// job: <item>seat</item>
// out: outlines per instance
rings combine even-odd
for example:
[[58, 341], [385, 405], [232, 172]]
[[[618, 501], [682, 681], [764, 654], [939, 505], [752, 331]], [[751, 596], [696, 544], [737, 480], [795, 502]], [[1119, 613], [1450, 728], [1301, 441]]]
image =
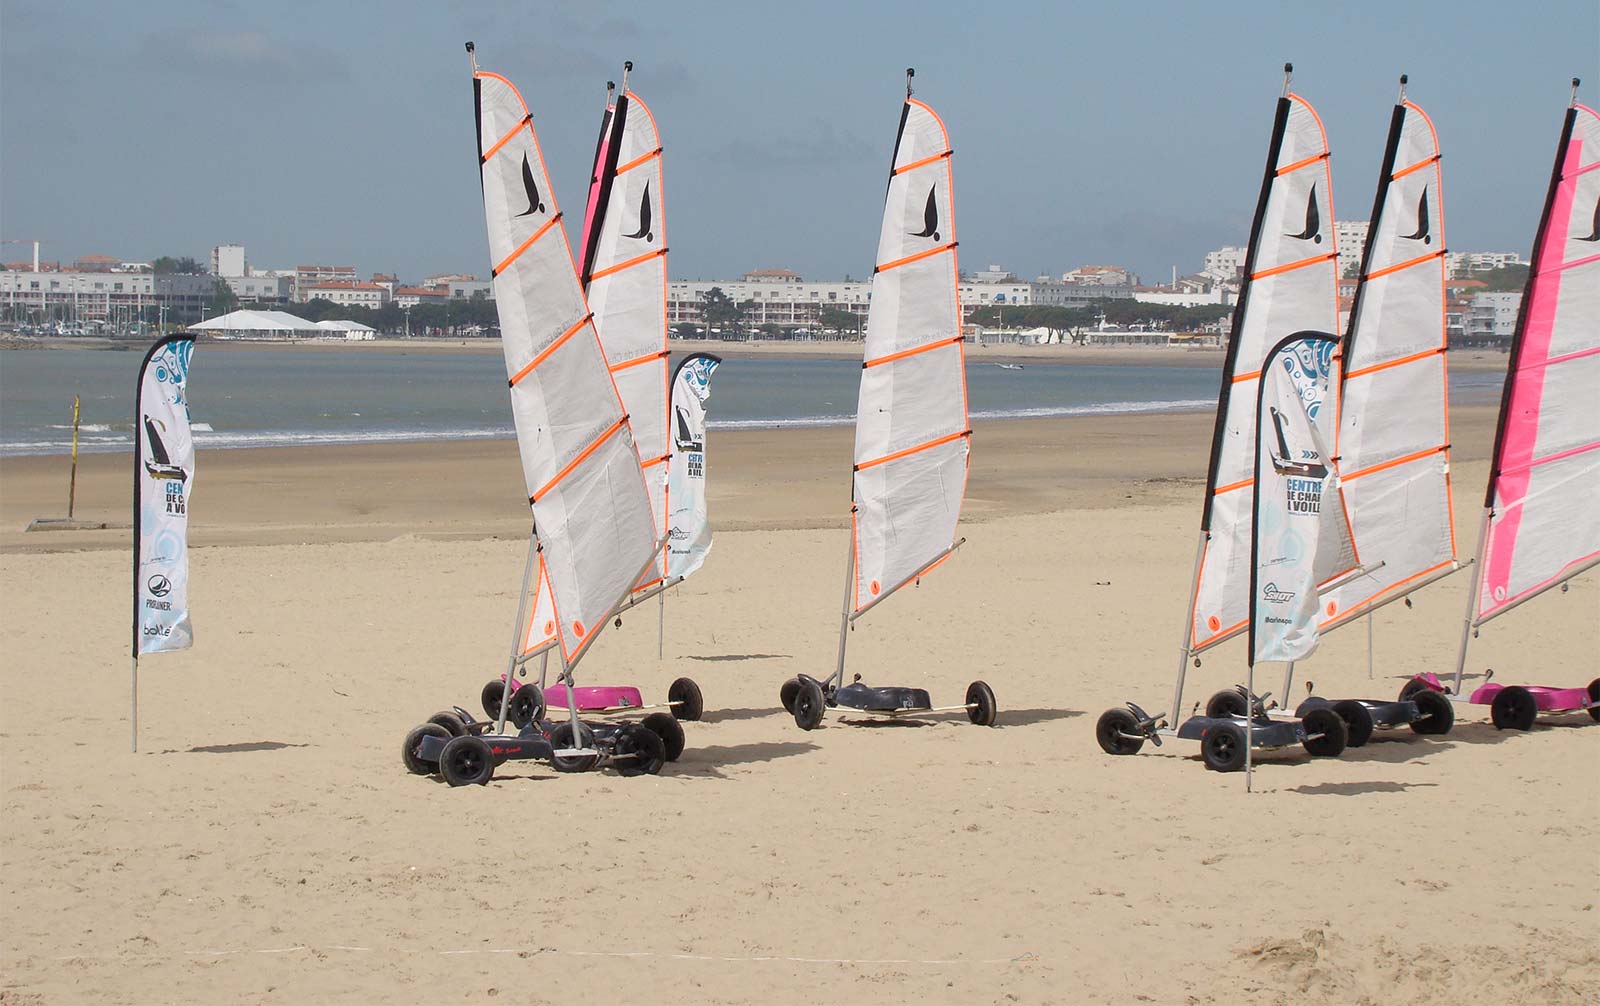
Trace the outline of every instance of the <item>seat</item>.
[[837, 705], [868, 711], [887, 712], [908, 709], [931, 709], [930, 697], [926, 689], [903, 687], [871, 687], [857, 681], [836, 691], [834, 698]]

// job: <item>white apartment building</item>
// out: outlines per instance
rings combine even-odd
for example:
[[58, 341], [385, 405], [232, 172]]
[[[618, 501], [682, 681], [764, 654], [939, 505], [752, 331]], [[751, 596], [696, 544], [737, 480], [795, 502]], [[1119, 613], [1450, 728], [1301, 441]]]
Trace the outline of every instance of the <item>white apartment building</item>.
[[1368, 220], [1339, 220], [1334, 223], [1335, 238], [1341, 262], [1341, 272], [1347, 267], [1358, 268], [1369, 229]]
[[1077, 308], [1093, 306], [1097, 301], [1108, 299], [1128, 299], [1133, 295], [1131, 286], [1110, 286], [1082, 283], [1069, 283], [1050, 280], [1038, 280], [1028, 285], [1029, 293], [1026, 303], [1035, 306], [1044, 306]]
[[1521, 255], [1515, 252], [1451, 252], [1446, 255], [1447, 274], [1451, 278], [1469, 278], [1472, 273], [1490, 271], [1508, 266], [1527, 264]]
[[402, 308], [416, 307], [420, 304], [442, 304], [447, 302], [449, 298], [447, 290], [443, 288], [409, 287], [398, 287], [393, 290], [393, 303]]
[[1082, 285], [1115, 286], [1124, 287], [1138, 285], [1139, 277], [1128, 270], [1117, 266], [1095, 265], [1086, 265], [1065, 273], [1060, 277], [1063, 283]]
[[1522, 296], [1520, 292], [1491, 292], [1472, 295], [1470, 308], [1463, 320], [1464, 335], [1468, 341], [1508, 344], [1513, 336]]
[[452, 280], [447, 283], [448, 298], [452, 300], [471, 300], [480, 292], [490, 300], [494, 300], [494, 289], [492, 281], [480, 281], [470, 278], [460, 280]]
[[158, 275], [151, 273], [113, 272], [40, 272], [15, 270], [0, 272], [0, 309], [9, 318], [20, 321], [49, 318], [102, 321], [142, 316], [150, 309], [166, 308], [171, 320], [199, 320], [217, 279], [208, 275]]
[[323, 299], [339, 305], [379, 309], [389, 301], [389, 291], [384, 285], [368, 282], [344, 281], [330, 281], [303, 287], [296, 286], [295, 301], [303, 303], [318, 299]]
[[719, 288], [729, 298], [745, 308], [744, 325], [776, 324], [791, 327], [821, 324], [820, 312], [826, 307], [858, 315], [864, 325], [870, 294], [870, 283], [862, 281], [807, 282], [796, 277], [712, 281], [668, 281], [668, 324], [691, 323], [703, 324], [701, 309], [705, 295], [713, 288]]
[[352, 283], [357, 281], [356, 269], [351, 266], [297, 265], [294, 271], [294, 298], [296, 302], [305, 302], [312, 299], [304, 293], [311, 287], [330, 282]]
[[1219, 282], [1234, 281], [1242, 277], [1247, 251], [1244, 247], [1229, 246], [1206, 253], [1202, 273]]
[[287, 277], [265, 274], [239, 276], [225, 275], [220, 277], [241, 302], [282, 304], [289, 302], [291, 296], [292, 280]]
[[211, 274], [224, 278], [243, 277], [248, 275], [248, 271], [244, 246], [236, 244], [214, 246], [211, 253]]

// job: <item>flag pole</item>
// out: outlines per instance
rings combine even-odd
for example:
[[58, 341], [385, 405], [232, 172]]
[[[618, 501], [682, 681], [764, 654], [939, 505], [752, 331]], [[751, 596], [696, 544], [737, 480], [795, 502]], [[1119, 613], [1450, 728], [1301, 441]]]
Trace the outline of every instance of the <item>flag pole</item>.
[[137, 683], [138, 657], [136, 653], [131, 659], [130, 719], [131, 723], [131, 753], [137, 753], [138, 728], [137, 709]]

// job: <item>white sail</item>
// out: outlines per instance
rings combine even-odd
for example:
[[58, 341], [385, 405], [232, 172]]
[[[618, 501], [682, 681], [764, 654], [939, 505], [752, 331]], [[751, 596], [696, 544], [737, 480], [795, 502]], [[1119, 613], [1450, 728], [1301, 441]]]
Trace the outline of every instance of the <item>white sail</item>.
[[1566, 117], [1512, 348], [1486, 502], [1491, 511], [1481, 547], [1475, 621], [1482, 622], [1600, 562], [1600, 417], [1595, 400], [1600, 391], [1600, 120], [1593, 109], [1574, 103]]
[[1245, 280], [1235, 313], [1218, 406], [1202, 527], [1205, 536], [1191, 605], [1188, 645], [1194, 653], [1216, 644], [1246, 628], [1248, 620], [1257, 391], [1265, 355], [1280, 338], [1299, 331], [1334, 332], [1337, 324], [1337, 251], [1334, 238], [1329, 153], [1321, 121], [1310, 104], [1291, 92], [1278, 102], [1265, 174], [1247, 251]]
[[854, 576], [850, 606], [856, 613], [928, 569], [951, 550], [967, 478], [970, 429], [968, 421], [952, 197], [951, 147], [943, 123], [927, 104], [907, 96], [893, 159], [872, 286], [857, 413], [853, 489]]
[[1439, 146], [1432, 122], [1417, 105], [1405, 100], [1394, 109], [1351, 318], [1343, 349], [1336, 458], [1364, 571], [1324, 595], [1321, 616], [1324, 628], [1343, 623], [1458, 567], [1450, 487], [1445, 310], [1445, 243]]
[[[667, 462], [669, 457], [666, 259], [662, 179], [662, 148], [655, 122], [647, 106], [626, 88], [607, 115], [608, 136], [601, 142], [597, 179], [581, 273], [606, 359], [628, 417], [646, 477], [655, 527], [661, 535], [667, 531]], [[635, 589], [648, 588], [665, 577], [664, 557], [648, 571]]]
[[483, 193], [498, 312], [518, 443], [544, 569], [551, 586], [557, 636], [569, 665], [586, 648], [660, 541], [632, 436], [589, 313], [528, 110], [517, 90], [500, 75], [474, 70], [474, 86]]
[[1301, 333], [1282, 340], [1266, 359], [1259, 388], [1251, 576], [1248, 604], [1252, 662], [1301, 660], [1313, 653], [1318, 643], [1319, 585], [1349, 571], [1356, 563], [1355, 548], [1339, 493], [1330, 446], [1335, 423], [1333, 400], [1336, 338], [1323, 333]]

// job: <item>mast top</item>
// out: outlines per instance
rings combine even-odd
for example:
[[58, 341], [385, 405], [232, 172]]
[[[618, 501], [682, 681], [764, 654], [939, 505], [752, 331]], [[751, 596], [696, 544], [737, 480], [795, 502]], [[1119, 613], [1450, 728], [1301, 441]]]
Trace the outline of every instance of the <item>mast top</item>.
[[1399, 79], [1399, 102], [1403, 104], [1406, 100], [1406, 89], [1408, 82], [1408, 74], [1402, 73]]
[[478, 73], [478, 68], [475, 55], [475, 43], [469, 40], [465, 44], [465, 48], [474, 74]]
[[624, 61], [624, 72], [622, 80], [622, 89], [625, 94], [628, 88], [628, 76], [635, 66], [631, 60]]
[[1571, 104], [1575, 106], [1577, 103], [1577, 95], [1578, 89], [1581, 83], [1581, 79], [1575, 76], [1571, 80]]
[[915, 69], [908, 67], [905, 72], [906, 76], [906, 95], [908, 99], [912, 96], [913, 92], [911, 81], [915, 74]]
[[1283, 69], [1284, 74], [1283, 91], [1283, 97], [1288, 95], [1294, 67], [1292, 62], [1285, 62]]

